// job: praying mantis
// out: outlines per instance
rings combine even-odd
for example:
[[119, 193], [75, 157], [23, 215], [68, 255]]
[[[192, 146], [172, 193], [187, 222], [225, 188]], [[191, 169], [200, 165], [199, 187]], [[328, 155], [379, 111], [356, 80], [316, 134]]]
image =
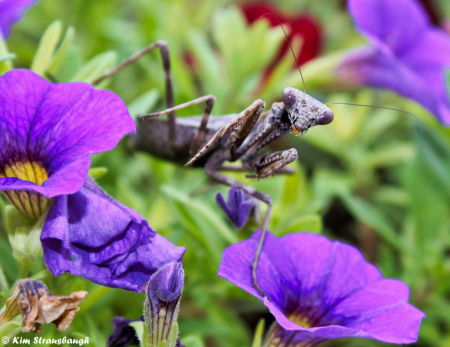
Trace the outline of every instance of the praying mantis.
[[[166, 109], [159, 112], [139, 116], [138, 130], [131, 143], [135, 150], [144, 151], [162, 159], [189, 167], [201, 167], [210, 178], [228, 186], [235, 186], [254, 198], [265, 203], [267, 207], [251, 270], [253, 286], [261, 296], [267, 297], [258, 284], [257, 275], [257, 268], [269, 222], [273, 199], [268, 195], [221, 173], [223, 170], [250, 172], [249, 178], [265, 178], [278, 173], [291, 172], [284, 167], [299, 158], [295, 148], [261, 155], [259, 151], [283, 135], [291, 133], [297, 136], [305, 134], [309, 128], [318, 125], [327, 125], [333, 121], [334, 115], [330, 108], [306, 93], [305, 83], [296, 58], [298, 68], [303, 81], [304, 91], [287, 86], [281, 93], [282, 101], [273, 103], [269, 111], [263, 112], [266, 104], [259, 98], [243, 111], [237, 114], [210, 117], [216, 97], [209, 95], [203, 96], [175, 107], [168, 46], [166, 41], [157, 41], [131, 56], [96, 80], [92, 85], [97, 85], [104, 80], [114, 75], [146, 54], [156, 49], [160, 51], [165, 78], [165, 97]], [[203, 115], [176, 119], [175, 111], [201, 103], [205, 104]], [[386, 107], [346, 103], [347, 105], [377, 108], [400, 111], [415, 116], [408, 112]], [[237, 161], [241, 159], [242, 167], [225, 165]], [[167, 119], [159, 119], [163, 115], [167, 115]]]
[[[278, 173], [289, 172], [284, 167], [298, 158], [297, 151], [293, 148], [287, 150], [258, 155], [259, 151], [278, 138], [288, 133], [303, 135], [310, 127], [329, 124], [334, 118], [333, 112], [324, 104], [298, 89], [287, 87], [281, 92], [282, 102], [275, 102], [267, 112], [263, 112], [266, 103], [259, 99], [255, 101], [247, 108], [238, 114], [210, 117], [216, 98], [210, 94], [175, 107], [168, 46], [166, 41], [157, 41], [133, 55], [95, 81], [94, 85], [115, 74], [144, 55], [156, 49], [160, 50], [165, 77], [165, 98], [167, 110], [140, 116], [137, 134], [132, 141], [132, 145], [136, 150], [145, 151], [164, 160], [195, 167], [202, 167], [207, 175], [217, 182], [230, 186], [236, 186], [252, 197], [267, 204], [267, 208], [263, 223], [262, 230], [252, 267], [252, 279], [254, 287], [262, 296], [266, 296], [258, 284], [256, 271], [269, 221], [272, 205], [272, 200], [270, 196], [223, 174], [219, 171], [228, 169], [254, 173], [246, 177], [265, 178]], [[201, 103], [205, 104], [203, 116], [176, 119], [175, 111]], [[235, 162], [241, 159], [242, 167], [226, 167], [225, 162]], [[167, 114], [167, 120], [157, 118]]]

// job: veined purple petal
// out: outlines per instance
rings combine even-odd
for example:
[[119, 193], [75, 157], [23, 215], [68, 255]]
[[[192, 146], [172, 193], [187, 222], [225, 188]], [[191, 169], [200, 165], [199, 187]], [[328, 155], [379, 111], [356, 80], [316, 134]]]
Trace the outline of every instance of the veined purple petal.
[[64, 272], [82, 276], [92, 281], [103, 285], [137, 291], [142, 291], [153, 273], [163, 265], [172, 261], [179, 261], [183, 256], [185, 249], [181, 247], [176, 247], [152, 230], [145, 219], [136, 212], [112, 199], [88, 178], [80, 191], [71, 195], [64, 195], [56, 197], [45, 222], [41, 237], [46, 265], [56, 277]]
[[0, 28], [2, 36], [6, 38], [10, 35], [10, 31], [13, 24], [17, 22], [22, 18], [23, 14], [26, 10], [37, 2], [37, 0], [0, 0]]
[[438, 118], [443, 124], [450, 124], [450, 101], [446, 85], [446, 70], [450, 68], [450, 36], [442, 30], [433, 27], [421, 5], [415, 0], [349, 0], [348, 5], [358, 30], [369, 39], [371, 46], [351, 53], [337, 68], [337, 72], [342, 78], [368, 86], [389, 89], [403, 96], [414, 100], [426, 108]]
[[32, 163], [44, 168], [48, 176], [41, 186], [27, 181], [0, 177], [0, 190], [12, 190], [25, 189], [35, 191], [47, 197], [74, 193], [81, 188], [87, 175], [90, 162], [90, 155], [112, 149], [125, 134], [135, 133], [135, 125], [127, 110], [126, 105], [112, 92], [94, 89], [89, 83], [66, 83], [52, 84], [29, 70], [13, 70], [0, 77], [0, 160], [1, 171], [18, 163]]
[[[283, 245], [271, 234], [267, 232], [263, 247], [263, 251], [259, 260], [259, 264], [257, 269], [258, 283], [261, 289], [280, 307], [288, 307], [298, 301], [299, 291], [299, 284], [295, 272], [295, 265], [292, 261]], [[254, 233], [251, 239], [233, 245], [229, 247], [224, 251], [222, 261], [219, 269], [218, 276], [222, 277], [237, 285], [257, 298], [262, 299], [252, 285], [251, 275], [252, 271], [251, 266], [256, 253], [260, 232]]]
[[[320, 235], [302, 233], [292, 234], [278, 239], [269, 233], [266, 238], [258, 267], [258, 284], [271, 300], [264, 298], [264, 303], [275, 317], [281, 334], [288, 337], [291, 345], [301, 341], [309, 341], [314, 345], [326, 339], [346, 337], [363, 337], [393, 343], [411, 343], [416, 341], [420, 324], [424, 314], [408, 303], [408, 287], [402, 282], [383, 278], [377, 269], [366, 261], [358, 250], [348, 245], [338, 242], [333, 242]], [[253, 295], [262, 299], [252, 287], [251, 264], [254, 257], [259, 232], [250, 239], [231, 246], [225, 250], [218, 275], [234, 283]], [[296, 300], [279, 300], [287, 294], [291, 296], [293, 286], [299, 289]], [[278, 275], [295, 285], [278, 280]]]
[[307, 313], [311, 324], [320, 323], [328, 318], [326, 325], [335, 324], [343, 323], [337, 320], [337, 316], [328, 317], [326, 313], [343, 299], [364, 288], [369, 284], [382, 279], [381, 273], [374, 266], [366, 262], [362, 254], [351, 246], [338, 242], [332, 242], [324, 237], [313, 234], [290, 234], [278, 240], [284, 247], [292, 260], [301, 265], [296, 267], [296, 277], [301, 280], [301, 294], [296, 308], [292, 313], [298, 312]]

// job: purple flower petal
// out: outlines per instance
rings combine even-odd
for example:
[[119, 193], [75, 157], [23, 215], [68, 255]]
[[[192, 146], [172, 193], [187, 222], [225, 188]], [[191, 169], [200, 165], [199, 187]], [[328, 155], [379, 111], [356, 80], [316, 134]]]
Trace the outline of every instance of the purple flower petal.
[[[278, 305], [282, 307], [288, 306], [298, 301], [299, 290], [299, 286], [295, 272], [295, 267], [286, 251], [284, 247], [272, 234], [268, 233], [263, 247], [264, 251], [261, 255], [257, 269], [258, 283], [262, 290]], [[262, 300], [262, 298], [253, 287], [251, 277], [252, 270], [251, 265], [255, 256], [260, 233], [258, 230], [249, 240], [235, 244], [227, 248], [224, 252], [218, 275], [228, 280], [242, 288], [249, 293]]]
[[226, 203], [223, 197], [219, 192], [216, 196], [216, 203], [225, 211], [229, 218], [235, 225], [238, 229], [244, 226], [253, 211], [256, 207], [254, 199], [250, 196], [234, 185], [228, 192], [228, 198]]
[[112, 92], [94, 89], [89, 83], [70, 83], [52, 84], [29, 70], [13, 70], [0, 77], [0, 159], [0, 169], [20, 163], [36, 163], [45, 168], [48, 178], [41, 186], [28, 181], [8, 178], [0, 178], [0, 190], [14, 190], [25, 189], [35, 191], [47, 197], [74, 193], [81, 188], [89, 170], [90, 155], [112, 149], [125, 134], [135, 133], [135, 125], [127, 110], [126, 105]]
[[125, 347], [131, 344], [138, 345], [139, 341], [136, 331], [133, 327], [128, 324], [139, 321], [144, 322], [144, 318], [143, 316], [137, 319], [125, 319], [118, 316], [113, 318], [112, 323], [114, 331], [108, 338], [106, 345], [108, 347]]
[[186, 249], [175, 246], [153, 231], [145, 220], [138, 213], [114, 200], [98, 187], [89, 177], [80, 191], [71, 195], [64, 195], [56, 197], [45, 222], [41, 237], [46, 265], [56, 277], [64, 272], [82, 276], [92, 281], [103, 285], [137, 291], [142, 291], [153, 273], [163, 265], [169, 262], [181, 260]]
[[[284, 337], [289, 334], [290, 346], [299, 341], [309, 341], [313, 345], [327, 339], [345, 337], [364, 337], [392, 343], [411, 343], [416, 341], [421, 320], [425, 315], [408, 303], [408, 287], [400, 281], [384, 279], [374, 266], [366, 262], [358, 250], [348, 245], [331, 241], [320, 235], [302, 233], [289, 235], [278, 239], [269, 233], [266, 238], [258, 267], [258, 283], [271, 300], [265, 298], [264, 303], [275, 317]], [[225, 250], [218, 274], [255, 296], [261, 298], [252, 287], [251, 264], [254, 257], [259, 233], [255, 233], [250, 239], [229, 247]], [[298, 295], [295, 300], [279, 300], [287, 295], [292, 298], [293, 288], [298, 288]]]
[[[279, 241], [296, 264], [303, 264], [296, 267], [296, 278], [301, 280], [302, 290], [297, 310], [301, 312], [308, 312], [308, 317], [319, 324], [327, 317], [326, 313], [339, 302], [350, 295], [365, 287], [369, 284], [382, 278], [380, 272], [372, 265], [366, 262], [362, 254], [351, 246], [337, 242], [331, 242], [326, 238], [312, 234], [290, 234], [280, 239]], [[331, 321], [327, 321], [328, 326]]]
[[365, 85], [391, 90], [403, 96], [414, 100], [429, 110], [444, 124], [450, 124], [450, 102], [446, 84], [445, 72], [450, 66], [450, 36], [443, 31], [432, 26], [420, 4], [414, 0], [349, 0], [349, 9], [354, 19], [357, 29], [371, 41], [371, 47], [355, 51], [338, 67], [337, 71], [344, 78]]
[[22, 18], [23, 14], [27, 9], [35, 4], [38, 0], [2, 0], [0, 3], [0, 28], [2, 36], [6, 38], [10, 35], [10, 31], [13, 24], [17, 22]]

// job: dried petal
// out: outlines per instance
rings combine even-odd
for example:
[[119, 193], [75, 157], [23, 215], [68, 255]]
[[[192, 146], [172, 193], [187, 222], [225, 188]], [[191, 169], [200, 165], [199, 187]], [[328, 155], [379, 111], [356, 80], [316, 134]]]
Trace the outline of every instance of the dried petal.
[[21, 313], [24, 326], [22, 332], [34, 332], [38, 333], [42, 332], [40, 328], [41, 325], [52, 322], [56, 325], [58, 330], [65, 330], [69, 327], [75, 316], [75, 314], [79, 309], [78, 305], [84, 300], [88, 293], [84, 291], [75, 292], [68, 296], [53, 296], [42, 282], [26, 279], [18, 282], [15, 287], [12, 295], [7, 302], [5, 312], [9, 312], [4, 317], [0, 317], [0, 325]]

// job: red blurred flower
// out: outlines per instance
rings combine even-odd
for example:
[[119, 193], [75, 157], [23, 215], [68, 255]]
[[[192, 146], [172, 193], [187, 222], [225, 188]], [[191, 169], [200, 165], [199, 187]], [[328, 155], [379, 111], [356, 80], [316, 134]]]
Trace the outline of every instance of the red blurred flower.
[[[241, 8], [248, 22], [252, 23], [260, 18], [260, 17], [269, 13], [273, 13], [278, 18], [285, 28], [289, 31], [288, 36], [291, 41], [295, 37], [301, 36], [303, 41], [302, 48], [296, 54], [298, 62], [302, 64], [318, 56], [320, 50], [322, 39], [322, 31], [317, 21], [312, 16], [304, 14], [300, 14], [293, 16], [287, 15], [283, 13], [273, 4], [263, 3], [265, 4], [253, 3], [243, 4]], [[289, 47], [287, 40], [283, 44], [278, 54], [270, 66], [267, 72], [271, 71], [282, 56], [288, 51]], [[273, 27], [280, 25], [275, 17], [269, 15], [264, 17], [268, 20]]]

